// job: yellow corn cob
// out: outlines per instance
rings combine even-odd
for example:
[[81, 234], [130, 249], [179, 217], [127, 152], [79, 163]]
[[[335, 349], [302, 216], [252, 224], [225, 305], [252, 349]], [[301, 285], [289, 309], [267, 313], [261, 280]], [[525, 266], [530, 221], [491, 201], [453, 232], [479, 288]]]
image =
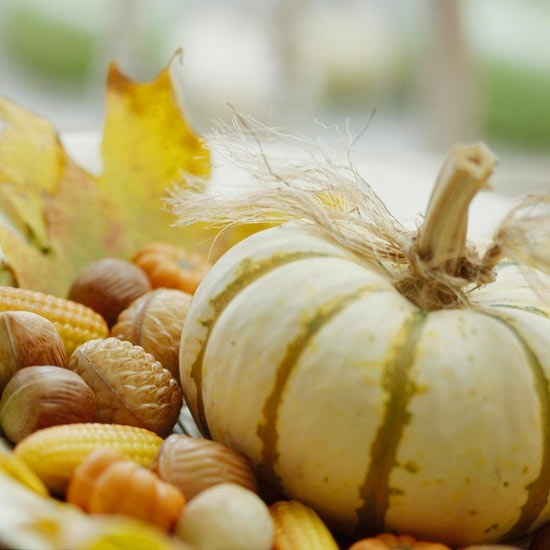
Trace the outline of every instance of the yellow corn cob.
[[105, 338], [108, 334], [108, 325], [102, 316], [85, 305], [59, 297], [33, 290], [8, 286], [0, 286], [0, 311], [28, 311], [39, 314], [52, 322], [59, 332], [64, 341], [68, 357], [77, 346], [88, 340], [99, 338]]
[[270, 513], [274, 523], [275, 531], [273, 550], [338, 550], [338, 545], [327, 527], [316, 512], [312, 508], [292, 499], [291, 501], [277, 501], [269, 507]]
[[6, 450], [0, 449], [0, 474], [4, 474], [15, 480], [42, 496], [48, 496], [48, 489], [39, 477], [28, 466], [23, 460], [13, 454], [12, 450]]
[[14, 449], [14, 454], [25, 462], [45, 484], [53, 494], [64, 495], [68, 483], [75, 469], [91, 451], [101, 447], [107, 447], [117, 450], [127, 457], [145, 467], [150, 467], [163, 441], [157, 434], [146, 429], [120, 424], [77, 423], [48, 427], [32, 433], [17, 444]]
[[158, 550], [174, 550], [179, 549], [184, 550], [191, 547], [180, 546], [181, 540], [172, 538], [161, 529], [129, 517], [116, 518], [106, 515], [101, 518], [103, 523], [96, 526], [94, 536], [90, 537], [90, 540], [82, 541], [79, 546], [85, 550], [133, 550], [137, 549]]

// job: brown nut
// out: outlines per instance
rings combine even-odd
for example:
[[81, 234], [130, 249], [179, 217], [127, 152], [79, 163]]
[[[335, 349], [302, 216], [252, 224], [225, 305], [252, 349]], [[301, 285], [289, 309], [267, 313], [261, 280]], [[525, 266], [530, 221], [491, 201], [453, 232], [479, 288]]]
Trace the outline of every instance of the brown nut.
[[168, 370], [150, 354], [141, 347], [114, 337], [103, 339], [91, 340], [79, 346], [70, 357], [68, 368], [79, 374], [93, 390], [98, 404], [97, 414], [98, 422], [124, 424], [145, 428], [156, 433], [162, 437], [168, 435], [173, 429], [177, 421], [183, 402], [181, 387]]
[[35, 313], [24, 311], [2, 311], [0, 315], [0, 392], [2, 391], [12, 376], [21, 368], [38, 365], [52, 365], [62, 367], [67, 365], [67, 355], [63, 340], [53, 323], [47, 319]]
[[192, 437], [182, 434], [171, 434], [162, 444], [152, 467], [159, 477], [177, 487], [183, 492], [188, 501], [199, 493], [214, 485], [228, 482], [236, 484], [257, 493], [258, 489], [255, 474], [251, 464], [246, 457], [221, 443], [206, 439]]
[[91, 263], [82, 270], [74, 280], [69, 290], [68, 299], [84, 304], [102, 315], [110, 327], [116, 323], [119, 313], [125, 309], [134, 300], [152, 288], [147, 276], [142, 270], [130, 261], [113, 258], [106, 258]]
[[117, 323], [111, 328], [111, 336], [126, 340], [141, 346], [150, 353], [170, 371], [176, 380], [180, 381], [179, 364], [179, 350], [182, 330], [192, 296], [191, 294], [176, 289], [160, 288], [148, 292], [138, 298], [120, 314]]
[[[529, 543], [528, 550], [548, 550], [550, 547], [550, 523], [548, 522], [540, 526], [535, 530]], [[520, 548], [511, 546], [509, 547], [505, 546], [500, 549], [496, 550], [521, 550]], [[475, 550], [475, 548], [466, 547], [466, 548], [462, 550]], [[482, 547], [479, 548], [483, 550]]]
[[0, 425], [5, 435], [11, 442], [16, 443], [36, 430], [56, 425], [96, 421], [96, 401], [93, 392], [79, 375], [65, 368], [57, 366], [32, 366], [17, 371], [6, 385], [0, 400]]

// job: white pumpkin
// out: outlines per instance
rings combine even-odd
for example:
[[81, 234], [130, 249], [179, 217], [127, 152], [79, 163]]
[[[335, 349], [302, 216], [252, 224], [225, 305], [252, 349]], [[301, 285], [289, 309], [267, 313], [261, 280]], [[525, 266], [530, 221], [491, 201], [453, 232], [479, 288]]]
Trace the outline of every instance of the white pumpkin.
[[[265, 483], [314, 508], [336, 530], [349, 534], [394, 531], [457, 545], [515, 539], [550, 519], [550, 278], [534, 268], [519, 267], [504, 259], [496, 267], [496, 280], [468, 293], [468, 302], [423, 309], [398, 291], [383, 262], [367, 261], [310, 224], [290, 223], [259, 232], [230, 249], [207, 274], [192, 300], [182, 334], [180, 372], [187, 404], [201, 432], [249, 456]], [[466, 238], [463, 226], [441, 252], [463, 252], [456, 242]], [[429, 249], [441, 234], [450, 230], [444, 225], [432, 227]], [[449, 195], [440, 201], [435, 191], [431, 211], [449, 203]], [[474, 175], [478, 186], [488, 177], [487, 171]], [[475, 190], [464, 201], [465, 212]]]

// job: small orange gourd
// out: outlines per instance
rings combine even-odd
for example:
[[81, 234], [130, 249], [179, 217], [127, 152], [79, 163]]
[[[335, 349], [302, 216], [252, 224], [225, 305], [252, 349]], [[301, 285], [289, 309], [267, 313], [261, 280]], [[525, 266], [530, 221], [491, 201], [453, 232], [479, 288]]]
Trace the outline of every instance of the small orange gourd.
[[362, 539], [354, 543], [348, 550], [451, 550], [447, 545], [435, 542], [425, 541], [420, 541], [409, 535], [396, 535], [389, 533], [383, 533], [376, 536]]
[[149, 522], [170, 531], [175, 525], [185, 505], [185, 498], [180, 490], [172, 485], [163, 481], [152, 471], [125, 457], [113, 449], [99, 448], [89, 454], [75, 470], [67, 489], [66, 500], [91, 514], [123, 514]]
[[153, 288], [158, 288], [162, 287], [178, 289], [193, 294], [203, 278], [210, 269], [210, 265], [201, 255], [191, 253], [184, 249], [165, 242], [152, 242], [143, 246], [136, 251], [131, 260], [146, 273]]

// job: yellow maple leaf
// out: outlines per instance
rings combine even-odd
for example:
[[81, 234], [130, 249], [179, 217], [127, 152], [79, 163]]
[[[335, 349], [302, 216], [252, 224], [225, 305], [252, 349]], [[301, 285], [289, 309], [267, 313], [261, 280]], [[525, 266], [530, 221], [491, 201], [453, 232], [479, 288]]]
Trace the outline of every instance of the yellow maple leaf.
[[57, 193], [60, 175], [63, 165], [63, 154], [58, 137], [48, 122], [26, 111], [8, 100], [0, 100], [0, 117], [6, 125], [0, 142], [0, 204], [4, 212], [16, 229], [42, 249], [47, 249], [51, 244], [45, 221], [42, 215], [42, 197]]
[[[169, 187], [186, 173], [207, 177], [210, 170], [210, 154], [205, 140], [191, 129], [179, 104], [170, 74], [170, 64], [151, 82], [137, 83], [123, 75], [113, 63], [108, 72], [106, 96], [106, 116], [101, 148], [103, 171], [99, 176], [92, 175], [73, 161], [64, 149], [55, 128], [46, 120], [24, 109], [8, 99], [0, 97], [0, 265], [0, 284], [11, 284], [65, 296], [74, 277], [86, 264], [102, 257], [128, 257], [141, 245], [152, 240], [163, 240], [183, 246], [193, 247], [208, 236], [198, 225], [183, 230], [173, 228], [174, 217], [163, 205], [162, 199]], [[171, 63], [178, 62], [182, 52], [177, 52]]]
[[[131, 235], [132, 247], [147, 241], [160, 239], [182, 241], [182, 232], [171, 227], [175, 217], [164, 207], [163, 198], [165, 188], [175, 181], [180, 182], [185, 172], [208, 178], [210, 171], [210, 154], [205, 142], [191, 131], [174, 92], [169, 67], [162, 71], [154, 81], [136, 84], [121, 73], [115, 65], [111, 65], [108, 76], [107, 91], [107, 116], [102, 139], [103, 176], [100, 183], [117, 209], [117, 215], [122, 222], [132, 224], [137, 220]], [[172, 63], [177, 63], [180, 58], [178, 53]], [[126, 185], [119, 185], [122, 180]]]

